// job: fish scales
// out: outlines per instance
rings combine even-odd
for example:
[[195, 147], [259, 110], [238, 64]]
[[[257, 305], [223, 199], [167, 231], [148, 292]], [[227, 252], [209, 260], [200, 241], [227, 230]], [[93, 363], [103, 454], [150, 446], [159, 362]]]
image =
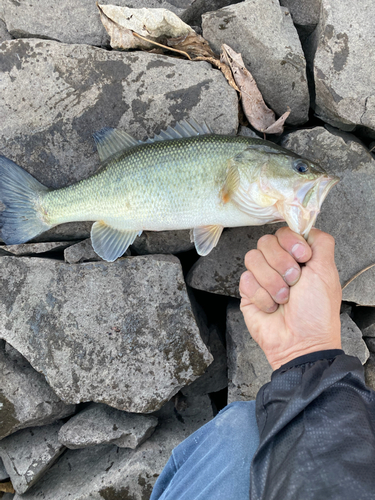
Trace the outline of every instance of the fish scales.
[[102, 169], [91, 177], [68, 187], [46, 193], [41, 201], [47, 222], [54, 225], [70, 221], [110, 219], [120, 229], [156, 230], [183, 229], [212, 224], [241, 225], [250, 221], [250, 217], [231, 205], [222, 203], [219, 195], [225, 181], [227, 169], [227, 161], [247, 147], [249, 142], [244, 138], [209, 135], [158, 142], [136, 146], [110, 162]]

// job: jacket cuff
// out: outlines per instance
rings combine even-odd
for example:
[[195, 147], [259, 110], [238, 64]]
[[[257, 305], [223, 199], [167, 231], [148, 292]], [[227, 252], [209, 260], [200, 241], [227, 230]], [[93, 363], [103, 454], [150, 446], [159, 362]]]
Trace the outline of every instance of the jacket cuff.
[[328, 359], [332, 359], [339, 355], [345, 354], [342, 349], [331, 349], [329, 350], [323, 350], [309, 353], [298, 357], [294, 359], [283, 365], [279, 368], [273, 372], [273, 375], [283, 372], [291, 368], [304, 364], [309, 363], [313, 363], [319, 360]]

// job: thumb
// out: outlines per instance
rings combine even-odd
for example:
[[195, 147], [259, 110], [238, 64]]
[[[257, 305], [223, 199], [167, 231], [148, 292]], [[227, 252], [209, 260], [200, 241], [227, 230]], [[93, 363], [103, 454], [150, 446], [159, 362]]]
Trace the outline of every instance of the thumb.
[[312, 251], [312, 256], [309, 262], [309, 264], [320, 267], [326, 268], [329, 266], [335, 266], [334, 253], [335, 245], [335, 241], [333, 237], [329, 234], [319, 230], [315, 228], [312, 228], [308, 237], [307, 242], [310, 246]]

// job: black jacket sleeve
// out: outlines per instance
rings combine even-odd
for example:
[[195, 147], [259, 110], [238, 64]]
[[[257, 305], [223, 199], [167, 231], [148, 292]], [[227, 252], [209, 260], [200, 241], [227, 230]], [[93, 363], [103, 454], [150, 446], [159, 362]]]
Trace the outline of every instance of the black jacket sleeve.
[[261, 442], [252, 462], [250, 496], [251, 500], [320, 500], [325, 499], [350, 500], [375, 499], [375, 393], [365, 385], [363, 367], [357, 358], [346, 355], [340, 350], [314, 352], [295, 359], [274, 372], [271, 381], [260, 389], [256, 401], [256, 413]]

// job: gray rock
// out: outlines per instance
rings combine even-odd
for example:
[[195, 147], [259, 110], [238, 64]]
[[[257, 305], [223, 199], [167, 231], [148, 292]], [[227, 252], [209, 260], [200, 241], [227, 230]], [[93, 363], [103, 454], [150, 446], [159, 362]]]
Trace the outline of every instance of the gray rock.
[[375, 390], [375, 355], [371, 354], [368, 360], [364, 366], [365, 372], [365, 381], [367, 386], [374, 390]]
[[252, 74], [266, 102], [279, 115], [283, 114], [290, 106], [291, 113], [286, 122], [290, 124], [302, 124], [308, 120], [309, 96], [306, 75], [306, 64], [299, 38], [288, 11], [272, 0], [253, 0], [226, 7], [215, 12], [210, 12], [202, 16], [203, 35], [210, 43], [215, 51], [219, 53], [222, 43], [227, 44], [236, 51], [241, 53], [246, 66]]
[[227, 312], [227, 342], [228, 364], [228, 403], [235, 401], [245, 401], [255, 399], [260, 388], [271, 379], [271, 375], [273, 371], [265, 355], [259, 346], [252, 338], [247, 328], [245, 323], [237, 301], [234, 301], [229, 304]]
[[375, 306], [375, 266], [357, 277], [352, 282], [348, 284], [343, 291], [343, 296], [344, 300], [354, 302], [362, 306]]
[[179, 253], [193, 249], [195, 244], [190, 241], [190, 230], [181, 230], [179, 231], [147, 231], [137, 238], [131, 247], [136, 253], [141, 255], [146, 254], [158, 254]]
[[153, 433], [158, 422], [157, 417], [128, 413], [115, 409], [103, 404], [91, 403], [91, 404], [64, 424], [61, 428], [58, 436], [59, 442], [68, 448], [73, 449], [83, 448], [100, 444], [114, 444], [121, 448], [135, 448], [145, 441]]
[[[100, 261], [104, 260], [97, 255], [93, 249], [90, 238], [89, 238], [70, 246], [64, 250], [64, 258], [65, 262], [72, 264], [83, 262], [92, 261]], [[130, 253], [127, 249], [126, 256]]]
[[[4, 438], [15, 431], [29, 427], [47, 425], [59, 419], [70, 415], [74, 413], [75, 409], [75, 405], [67, 405], [62, 402], [51, 389], [42, 374], [38, 373], [26, 362], [10, 359], [5, 353], [3, 348], [0, 348], [0, 439]], [[13, 256], [8, 259], [18, 259]]]
[[314, 72], [316, 97], [315, 102], [315, 111], [318, 116], [327, 122], [339, 127], [361, 125], [375, 130], [375, 53], [373, 49], [373, 24], [371, 20], [375, 17], [375, 3], [371, 0], [365, 0], [359, 3], [355, 2], [346, 3], [339, 0], [322, 0], [322, 14], [316, 32], [311, 42], [313, 46], [312, 51], [316, 48], [314, 60]]
[[364, 337], [375, 337], [375, 309], [372, 307], [368, 307], [366, 308], [358, 308], [359, 313], [357, 314], [355, 319], [358, 326], [361, 330]]
[[13, 39], [12, 38], [12, 37], [9, 33], [4, 22], [0, 19], [0, 44], [4, 41]]
[[256, 132], [249, 128], [248, 127], [240, 126], [240, 129], [238, 135], [246, 137], [256, 138], [257, 139], [262, 138]]
[[44, 253], [48, 252], [61, 251], [71, 244], [71, 242], [62, 241], [60, 242], [54, 242], [34, 243], [30, 243], [14, 245], [6, 245], [3, 249], [13, 255], [20, 256], [36, 254]]
[[[329, 132], [320, 126], [310, 130], [300, 130], [287, 135], [282, 142], [283, 146], [313, 161], [317, 161], [327, 172], [338, 176], [341, 180], [331, 191], [324, 202], [316, 223], [316, 227], [333, 235], [336, 241], [335, 256], [336, 264], [338, 268], [342, 285], [360, 271], [374, 262], [373, 242], [375, 238], [375, 161], [365, 148], [353, 135], [337, 131], [331, 128]], [[371, 284], [371, 274], [364, 273], [362, 277], [363, 284], [369, 279]], [[349, 299], [345, 288], [343, 296], [344, 300], [361, 299], [353, 295]]]
[[228, 386], [227, 371], [227, 361], [226, 350], [221, 337], [219, 327], [215, 324], [209, 324], [206, 314], [202, 306], [196, 300], [191, 290], [188, 289], [191, 305], [200, 333], [202, 339], [213, 357], [213, 361], [208, 367], [203, 375], [196, 380], [189, 386], [192, 394], [203, 395], [220, 391]]
[[203, 13], [215, 11], [229, 5], [238, 3], [243, 0], [194, 0], [191, 4], [180, 16], [180, 17], [184, 22], [193, 26], [201, 26], [202, 21], [201, 17]]
[[295, 24], [300, 36], [305, 37], [313, 31], [318, 24], [321, 5], [321, 0], [280, 0], [280, 5], [286, 7], [289, 11]]
[[9, 475], [4, 466], [2, 459], [0, 457], [0, 481], [3, 481], [9, 479]]
[[364, 337], [363, 339], [365, 342], [367, 347], [370, 352], [370, 357], [371, 355], [371, 354], [375, 353], [375, 338], [373, 337]]
[[[82, 0], [77, 4], [73, 0], [62, 2], [58, 0], [38, 0], [37, 6], [30, 1], [16, 2], [9, 0], [3, 0], [0, 9], [0, 17], [4, 20], [11, 35], [16, 38], [48, 38], [71, 44], [77, 43], [101, 46], [108, 44], [108, 36], [101, 22], [95, 0]], [[191, 4], [191, 0], [183, 0], [169, 3], [163, 0], [132, 0], [131, 2], [123, 0], [116, 0], [116, 5], [137, 8], [165, 8], [174, 12], [178, 15], [184, 12]], [[110, 4], [110, 1], [100, 1], [101, 4]]]
[[201, 339], [192, 313], [183, 278], [180, 262], [175, 256], [159, 256], [125, 257], [113, 263], [96, 262], [70, 265], [58, 260], [22, 257], [0, 257], [1, 286], [0, 291], [0, 338], [12, 341], [12, 345], [26, 357], [36, 369], [45, 375], [50, 385], [62, 400], [68, 403], [89, 401], [102, 402], [119, 409], [138, 413], [154, 411], [183, 387], [202, 374], [212, 358]]
[[106, 445], [87, 448], [80, 450], [69, 450], [60, 459], [47, 473], [37, 485], [22, 496], [15, 495], [15, 500], [36, 500], [42, 498], [46, 500], [63, 500], [70, 498], [77, 500], [85, 500], [89, 498], [93, 500], [131, 498], [135, 500], [149, 499], [155, 480], [162, 470], [170, 456], [172, 449], [198, 428], [212, 418], [212, 413], [209, 397], [203, 397], [187, 398], [187, 407], [177, 416], [171, 401], [157, 413], [164, 415], [154, 434], [144, 443], [134, 450], [121, 448], [111, 445]]
[[[193, 117], [200, 122], [204, 120], [218, 133], [234, 134], [238, 129], [238, 105], [237, 94], [227, 83], [223, 75], [205, 62], [194, 62], [142, 52], [127, 53], [100, 49], [86, 45], [68, 45], [51, 41], [28, 39], [3, 42], [0, 48], [0, 69], [3, 73], [3, 89], [0, 95], [0, 153], [21, 165], [44, 184], [54, 188], [65, 186], [89, 176], [97, 170], [100, 164], [91, 134], [105, 126], [122, 128], [139, 139], [143, 139], [185, 118]], [[90, 223], [78, 223], [65, 230], [65, 225], [57, 227], [39, 237], [34, 241], [57, 241], [88, 238]], [[19, 104], [24, 102], [33, 103], [27, 106]]]
[[353, 356], [357, 356], [360, 360], [362, 364], [365, 364], [370, 354], [368, 349], [362, 337], [361, 331], [351, 318], [345, 313], [340, 315], [341, 323], [341, 333], [342, 347], [346, 354]]
[[71, 223], [67, 223], [56, 226], [36, 237], [31, 241], [38, 242], [58, 242], [68, 240], [70, 241], [75, 240], [83, 240], [89, 238], [92, 224], [92, 222], [75, 222]]
[[0, 256], [8, 256], [13, 255], [11, 254], [5, 250], [6, 245], [1, 245], [0, 248]]
[[28, 490], [39, 480], [58, 458], [66, 448], [58, 442], [58, 432], [63, 422], [57, 422], [48, 426], [30, 428], [19, 431], [12, 435], [0, 441], [0, 455], [9, 474], [14, 488], [18, 494], [22, 494]]
[[265, 234], [273, 234], [278, 228], [283, 226], [283, 224], [271, 224], [269, 225], [226, 229], [223, 233], [218, 244], [211, 252], [208, 256], [199, 258], [197, 262], [193, 265], [187, 276], [187, 282], [191, 287], [213, 293], [235, 297], [239, 297], [239, 282], [241, 274], [246, 270], [244, 263], [244, 259], [245, 255], [248, 251], [257, 247], [258, 239]]

